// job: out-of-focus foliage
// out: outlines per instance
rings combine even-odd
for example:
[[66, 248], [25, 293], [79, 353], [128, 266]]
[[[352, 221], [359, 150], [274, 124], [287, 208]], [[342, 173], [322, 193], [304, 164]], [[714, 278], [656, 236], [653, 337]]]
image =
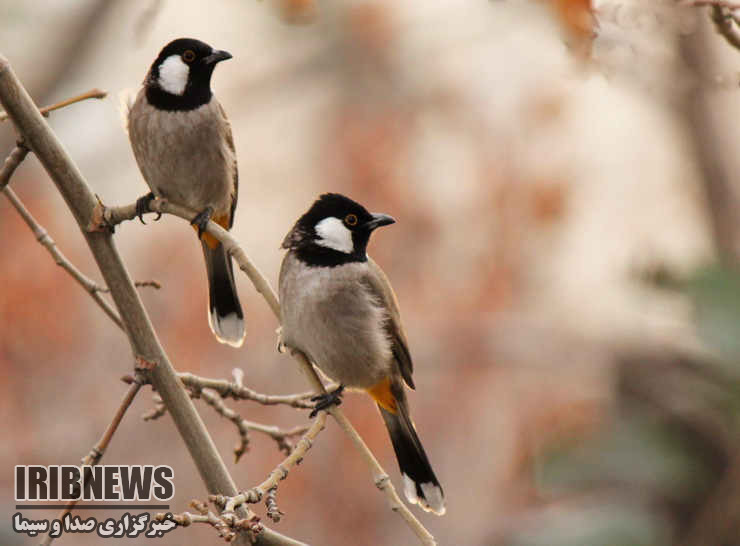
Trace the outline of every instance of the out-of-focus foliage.
[[502, 542], [528, 546], [577, 545], [638, 545], [703, 544], [732, 545], [739, 544], [740, 446], [740, 274], [733, 268], [713, 266], [699, 270], [681, 285], [693, 303], [697, 328], [713, 354], [702, 360], [690, 359], [676, 353], [623, 355], [616, 369], [618, 393], [612, 418], [593, 436], [547, 445], [536, 464], [537, 491], [546, 506], [530, 522], [534, 529], [516, 530]]

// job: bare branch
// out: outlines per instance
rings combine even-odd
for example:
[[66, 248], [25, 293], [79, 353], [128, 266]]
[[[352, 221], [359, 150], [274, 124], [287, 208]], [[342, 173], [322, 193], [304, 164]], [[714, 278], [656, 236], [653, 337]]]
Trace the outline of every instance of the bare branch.
[[[108, 426], [98, 442], [82, 460], [82, 465], [96, 466], [99, 463], [123, 418], [123, 417], [139, 391], [143, 383], [142, 381], [136, 380], [130, 386], [123, 398], [111, 422]], [[72, 500], [67, 502], [66, 506], [57, 517], [61, 521], [67, 514], [71, 513], [78, 501]], [[49, 533], [41, 543], [41, 546], [48, 546], [54, 539]]]
[[[47, 116], [52, 111], [63, 108], [72, 104], [89, 99], [102, 99], [107, 96], [107, 92], [95, 88], [93, 89], [81, 94], [40, 109], [40, 113], [44, 116]], [[0, 111], [0, 123], [8, 119], [8, 113]]]
[[293, 467], [300, 463], [320, 432], [325, 428], [326, 412], [321, 412], [302, 438], [298, 441], [292, 453], [275, 468], [264, 482], [244, 492], [232, 497], [226, 497], [217, 495], [210, 497], [212, 501], [223, 508], [222, 516], [233, 512], [244, 503], [259, 503], [268, 492], [277, 488], [279, 482], [285, 479]]
[[[423, 544], [436, 544], [435, 539], [400, 499], [389, 477], [338, 406], [331, 406], [327, 410], [351, 439], [362, 455], [372, 472], [376, 486], [386, 495], [390, 508], [401, 516]], [[259, 270], [254, 266], [231, 233], [209, 220], [205, 231], [219, 240], [252, 282], [256, 289], [265, 299], [278, 320], [280, 320], [280, 309], [277, 297], [269, 283]], [[96, 210], [89, 229], [97, 230], [116, 225], [125, 220], [131, 220], [137, 216], [135, 202], [134, 204], [118, 207], [106, 207]], [[149, 200], [149, 211], [172, 214], [190, 222], [197, 213], [184, 207], [178, 206], [161, 199]], [[326, 390], [313, 366], [305, 355], [299, 351], [291, 350], [291, 354], [298, 362], [316, 392], [325, 394]]]
[[[20, 133], [25, 143], [35, 154], [59, 190], [76, 220], [111, 292], [130, 342], [134, 359], [146, 361], [153, 364], [146, 372], [146, 377], [161, 396], [183, 439], [209, 492], [231, 495], [238, 493], [236, 487], [209, 434], [159, 342], [137, 292], [114, 245], [110, 231], [91, 232], [87, 227], [91, 225], [94, 213], [100, 206], [82, 175], [40, 113], [5, 58], [0, 55], [0, 101]], [[243, 544], [252, 538], [259, 544], [297, 545], [302, 543], [265, 528], [259, 534], [250, 536], [241, 535], [236, 539]], [[239, 513], [251, 517], [246, 510]]]
[[200, 391], [203, 389], [210, 389], [215, 391], [223, 398], [232, 398], [236, 400], [249, 400], [257, 402], [264, 405], [276, 405], [281, 404], [301, 409], [310, 409], [315, 405], [308, 400], [316, 393], [312, 391], [303, 393], [287, 395], [269, 395], [263, 394], [235, 382], [207, 378], [196, 376], [187, 372], [177, 374], [186, 387], [195, 391]]
[[0, 191], [6, 187], [15, 171], [28, 154], [29, 150], [26, 146], [19, 142], [18, 145], [14, 148], [6, 159], [0, 172]]
[[274, 439], [277, 443], [280, 450], [289, 455], [292, 447], [287, 440], [292, 437], [298, 436], [306, 432], [309, 428], [307, 425], [295, 427], [289, 430], [283, 430], [276, 426], [266, 425], [246, 420], [230, 408], [225, 405], [222, 399], [217, 392], [207, 389], [200, 391], [201, 398], [221, 415], [235, 424], [240, 436], [240, 441], [234, 449], [235, 459], [237, 463], [241, 457], [248, 449], [249, 439], [248, 435], [249, 431], [255, 431], [263, 433]]
[[238, 532], [242, 530], [247, 530], [256, 535], [263, 533], [264, 529], [258, 516], [253, 515], [249, 518], [240, 519], [232, 517], [233, 514], [219, 516], [209, 510], [206, 504], [196, 500], [192, 500], [191, 505], [199, 514], [194, 514], [187, 512], [180, 514], [173, 514], [158, 513], [153, 516], [154, 521], [160, 521], [170, 520], [174, 522], [179, 526], [186, 527], [194, 523], [202, 523], [207, 524], [213, 527], [221, 538], [226, 542], [230, 542], [236, 538]]
[[740, 9], [740, 3], [724, 0], [685, 0], [679, 4], [683, 6], [696, 7], [702, 7], [711, 6], [731, 10], [735, 10]]
[[723, 8], [716, 5], [712, 7], [711, 18], [717, 30], [731, 46], [737, 49], [740, 49], [740, 34], [731, 15], [724, 11]]
[[167, 408], [162, 399], [156, 394], [154, 398], [155, 403], [155, 407], [141, 416], [144, 421], [156, 420], [163, 416], [167, 413]]
[[277, 492], [277, 487], [274, 487], [267, 492], [265, 503], [267, 509], [266, 513], [269, 518], [276, 523], [278, 523], [284, 514], [279, 508], [277, 504], [276, 496]]
[[105, 291], [100, 286], [81, 272], [58, 248], [55, 242], [48, 233], [33, 217], [10, 187], [6, 187], [1, 190], [32, 231], [37, 240], [51, 255], [55, 263], [69, 273], [72, 278], [92, 297], [95, 302], [119, 328], [123, 330], [123, 325], [118, 314], [111, 304], [102, 297], [99, 292]]
[[[161, 287], [161, 283], [155, 280], [147, 280], [145, 281], [135, 281], [134, 286], [139, 288], [150, 287], [160, 291]], [[106, 287], [99, 287], [97, 290], [104, 293], [108, 293], [111, 291]]]

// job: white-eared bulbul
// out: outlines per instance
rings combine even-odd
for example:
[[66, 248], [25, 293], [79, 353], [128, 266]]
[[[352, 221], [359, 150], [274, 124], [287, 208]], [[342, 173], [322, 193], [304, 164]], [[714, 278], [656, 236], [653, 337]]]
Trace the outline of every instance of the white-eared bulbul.
[[322, 408], [339, 401], [338, 396], [343, 387], [364, 390], [375, 400], [389, 432], [403, 478], [405, 495], [409, 501], [439, 515], [445, 512], [444, 496], [411, 420], [403, 383], [413, 389], [412, 362], [395, 295], [385, 274], [365, 253], [371, 233], [378, 227], [394, 223], [394, 219], [384, 214], [369, 213], [363, 206], [340, 194], [323, 194], [298, 220], [281, 245], [288, 250], [281, 267], [279, 285], [281, 308], [281, 342], [284, 346], [300, 350], [326, 374], [340, 383], [340, 388], [326, 396], [316, 407]]
[[128, 113], [128, 131], [133, 151], [142, 174], [152, 192], [138, 201], [139, 218], [148, 208], [148, 200], [158, 197], [199, 212], [192, 222], [202, 243], [209, 285], [209, 323], [218, 340], [238, 348], [242, 344], [245, 334], [243, 312], [236, 292], [231, 259], [218, 241], [203, 231], [209, 218], [227, 230], [233, 226], [238, 190], [238, 177], [236, 157], [230, 125], [222, 107], [213, 95], [210, 85], [211, 77], [216, 64], [232, 57], [228, 52], [213, 49], [210, 45], [194, 39], [177, 39], [166, 45], [154, 61], [135, 100]]

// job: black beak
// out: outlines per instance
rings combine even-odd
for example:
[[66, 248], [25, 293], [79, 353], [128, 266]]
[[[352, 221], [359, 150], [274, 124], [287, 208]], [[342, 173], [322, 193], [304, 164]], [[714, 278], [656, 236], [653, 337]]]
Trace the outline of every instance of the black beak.
[[224, 60], [232, 59], [232, 55], [229, 52], [221, 50], [213, 50], [212, 54], [204, 58], [204, 64], [209, 65], [215, 64]]
[[372, 219], [364, 224], [363, 227], [371, 231], [379, 227], [392, 224], [396, 222], [394, 218], [388, 215], [380, 213], [371, 213]]

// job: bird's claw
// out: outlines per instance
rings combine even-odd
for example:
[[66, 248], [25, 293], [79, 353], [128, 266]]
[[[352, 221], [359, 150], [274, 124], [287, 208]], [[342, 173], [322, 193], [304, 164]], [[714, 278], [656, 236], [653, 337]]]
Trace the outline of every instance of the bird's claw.
[[345, 387], [340, 384], [337, 388], [332, 391], [312, 397], [310, 400], [316, 403], [313, 409], [309, 415], [309, 418], [313, 418], [317, 415], [319, 411], [325, 410], [333, 405], [338, 406], [342, 403], [341, 397]]
[[[147, 224], [143, 219], [143, 215], [148, 212], [150, 212], [149, 206], [150, 202], [156, 199], [155, 195], [151, 192], [136, 200], [136, 215], [139, 219], [142, 224]], [[158, 221], [161, 218], [162, 214], [161, 212], [157, 212], [157, 216], [154, 221]]]
[[201, 238], [206, 229], [207, 225], [211, 218], [213, 214], [214, 210], [212, 206], [207, 206], [204, 210], [195, 216], [191, 222], [191, 225], [196, 226], [198, 230], [198, 237]]

